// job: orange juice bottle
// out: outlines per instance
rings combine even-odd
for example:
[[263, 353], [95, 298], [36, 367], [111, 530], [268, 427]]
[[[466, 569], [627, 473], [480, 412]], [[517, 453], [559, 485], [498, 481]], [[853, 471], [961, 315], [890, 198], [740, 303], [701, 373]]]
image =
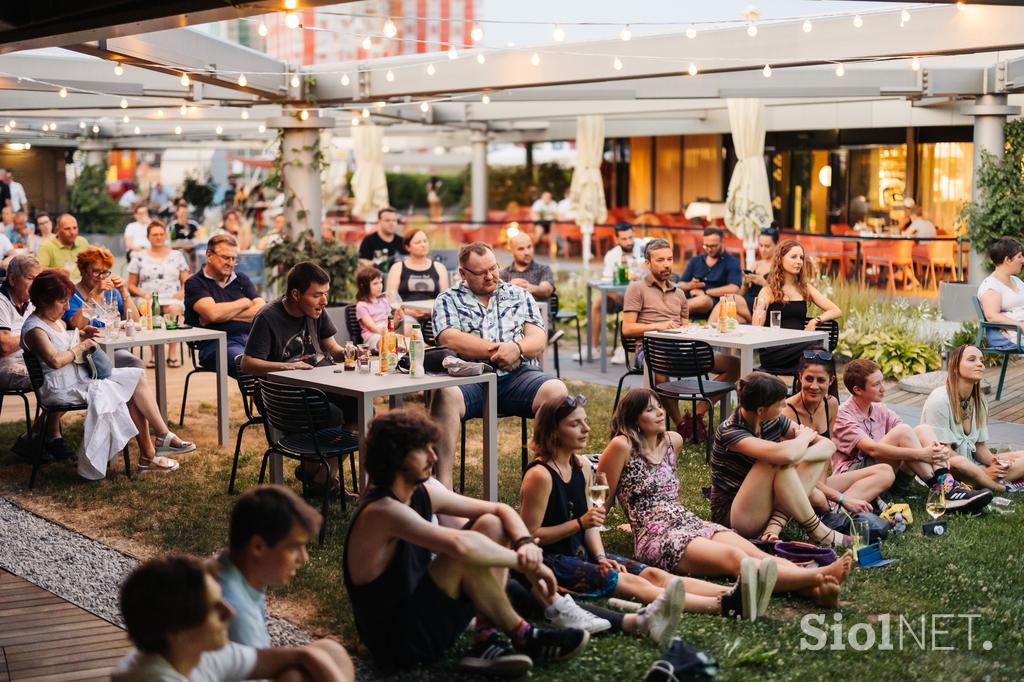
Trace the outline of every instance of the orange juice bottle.
[[143, 297], [138, 306], [140, 318], [139, 323], [139, 330], [151, 330], [152, 328], [149, 302], [147, 298]]

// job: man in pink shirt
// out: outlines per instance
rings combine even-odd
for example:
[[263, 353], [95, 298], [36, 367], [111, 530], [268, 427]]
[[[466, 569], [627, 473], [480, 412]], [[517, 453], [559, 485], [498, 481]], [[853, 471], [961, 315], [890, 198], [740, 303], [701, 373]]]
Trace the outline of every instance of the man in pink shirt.
[[[842, 379], [851, 396], [838, 410], [831, 438], [837, 447], [832, 459], [833, 475], [873, 465], [876, 461], [892, 465], [898, 476], [894, 489], [900, 488], [899, 480], [916, 475], [931, 488], [944, 476], [950, 473], [948, 467], [949, 449], [938, 441], [931, 427], [925, 424], [912, 428], [884, 404], [884, 378], [877, 363], [857, 358], [846, 366]], [[954, 481], [952, 488], [945, 493], [946, 508], [951, 511], [975, 512], [986, 506], [993, 498], [990, 490], [971, 490]]]

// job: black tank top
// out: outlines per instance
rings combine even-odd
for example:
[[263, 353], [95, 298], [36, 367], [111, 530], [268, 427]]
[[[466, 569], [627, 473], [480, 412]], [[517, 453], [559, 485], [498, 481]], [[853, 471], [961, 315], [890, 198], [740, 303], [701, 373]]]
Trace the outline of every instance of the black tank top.
[[427, 270], [412, 270], [406, 261], [401, 267], [398, 291], [403, 300], [409, 301], [432, 300], [439, 294], [440, 277], [433, 262]]
[[[364, 585], [353, 585], [349, 569], [349, 562], [360, 559], [358, 549], [353, 553], [349, 545], [352, 530], [363, 510], [370, 504], [386, 497], [396, 499], [390, 489], [375, 489], [368, 492], [353, 516], [344, 545], [343, 574], [345, 586], [348, 591], [357, 628], [364, 642], [371, 641], [375, 634], [369, 631], [374, 623], [379, 623], [382, 614], [396, 614], [395, 609], [411, 596], [427, 572], [431, 559], [431, 550], [400, 540], [396, 541], [395, 552], [390, 562], [378, 577]], [[424, 485], [419, 485], [413, 493], [409, 505], [415, 512], [428, 522], [432, 520], [432, 508], [429, 495]]]
[[806, 326], [807, 302], [804, 300], [788, 300], [770, 303], [767, 309], [768, 312], [775, 311], [781, 311], [781, 327], [787, 329], [803, 330]]
[[[826, 426], [824, 432], [820, 434], [823, 438], [830, 439], [830, 430], [829, 428], [830, 416], [828, 404], [829, 404], [829, 396], [826, 396], [824, 402], [824, 406], [826, 418]], [[802, 424], [798, 412], [794, 408], [793, 413], [798, 424]], [[813, 429], [813, 424], [808, 425]]]
[[[570, 481], [566, 483], [556, 469], [539, 460], [535, 460], [527, 468], [542, 465], [548, 472], [552, 480], [552, 489], [548, 499], [542, 526], [547, 527], [555, 526], [580, 517], [586, 513], [588, 508], [585, 477], [579, 466], [573, 465]], [[544, 546], [545, 553], [569, 556], [584, 556], [583, 533], [577, 532], [556, 542]]]

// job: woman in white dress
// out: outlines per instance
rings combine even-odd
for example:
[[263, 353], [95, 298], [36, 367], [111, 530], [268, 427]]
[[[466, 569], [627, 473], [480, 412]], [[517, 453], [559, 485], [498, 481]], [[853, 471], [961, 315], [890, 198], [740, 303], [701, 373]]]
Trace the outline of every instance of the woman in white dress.
[[[136, 251], [127, 268], [128, 276], [127, 286], [131, 295], [149, 300], [154, 292], [158, 294], [162, 314], [184, 314], [184, 284], [191, 272], [182, 251], [170, 248], [167, 244], [167, 232], [164, 223], [155, 219], [148, 225], [147, 232], [150, 248]], [[167, 356], [167, 365], [172, 368], [181, 366], [180, 344], [170, 344]]]
[[[1017, 276], [1024, 267], [1024, 248], [1015, 238], [1003, 237], [995, 241], [989, 248], [988, 252], [994, 268], [992, 274], [985, 278], [979, 286], [978, 296], [986, 321], [1014, 325], [1024, 331], [1024, 282]], [[1018, 331], [1013, 329], [988, 329], [987, 334], [988, 343], [991, 347], [1008, 349], [1018, 347]]]
[[[36, 310], [23, 324], [21, 346], [40, 360], [44, 377], [40, 394], [43, 401], [49, 403], [86, 402], [88, 406], [82, 443], [78, 452], [78, 473], [86, 479], [96, 480], [104, 478], [108, 464], [134, 435], [140, 448], [139, 471], [173, 471], [179, 467], [178, 462], [164, 455], [191, 452], [196, 446], [171, 433], [161, 417], [154, 398], [149, 389], [144, 370], [139, 368], [114, 368], [109, 379], [90, 379], [80, 361], [82, 354], [97, 346], [91, 338], [79, 342], [77, 329], [69, 333], [61, 318], [75, 289], [74, 284], [62, 270], [48, 269], [39, 274], [29, 289], [29, 297]], [[96, 328], [86, 327], [86, 336], [95, 336]]]

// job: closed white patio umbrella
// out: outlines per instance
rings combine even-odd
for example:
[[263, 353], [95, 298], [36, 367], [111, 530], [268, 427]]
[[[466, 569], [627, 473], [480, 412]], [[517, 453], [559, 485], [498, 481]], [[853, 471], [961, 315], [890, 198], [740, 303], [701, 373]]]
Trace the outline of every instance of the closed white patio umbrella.
[[352, 190], [354, 201], [352, 210], [355, 215], [366, 221], [376, 221], [377, 211], [389, 205], [389, 201], [384, 169], [384, 164], [382, 147], [383, 131], [380, 127], [370, 124], [352, 128], [354, 158], [356, 167], [352, 179]]
[[582, 253], [585, 268], [589, 267], [591, 256], [591, 239], [595, 223], [601, 223], [606, 220], [607, 214], [602, 178], [600, 169], [603, 156], [604, 138], [604, 117], [599, 115], [586, 115], [577, 117], [576, 161], [570, 187], [572, 208], [576, 223], [580, 228], [583, 242]]
[[770, 224], [773, 217], [767, 173], [764, 160], [764, 141], [765, 135], [764, 108], [759, 99], [727, 99], [730, 122], [737, 162], [729, 184], [725, 210], [725, 223], [730, 230], [742, 239], [746, 248], [748, 264], [752, 263], [754, 250], [760, 228]]

